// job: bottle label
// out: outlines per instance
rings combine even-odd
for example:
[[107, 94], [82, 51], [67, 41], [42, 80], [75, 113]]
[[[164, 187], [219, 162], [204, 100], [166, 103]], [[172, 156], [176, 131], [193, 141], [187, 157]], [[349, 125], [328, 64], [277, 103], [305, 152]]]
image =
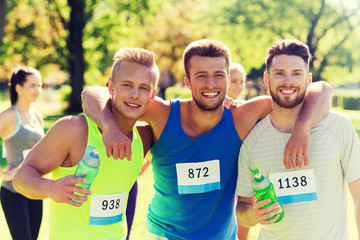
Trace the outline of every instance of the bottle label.
[[309, 169], [303, 170], [290, 171], [278, 173], [270, 173], [269, 178], [273, 185], [279, 203], [283, 204], [287, 204], [291, 203], [312, 201], [317, 200], [316, 186], [315, 181], [314, 169]]
[[211, 160], [207, 161], [192, 163], [180, 163], [176, 164], [177, 177], [178, 183], [178, 194], [187, 194], [202, 193], [221, 189], [220, 178], [220, 171], [219, 160]]
[[117, 223], [122, 221], [123, 217], [126, 197], [127, 192], [117, 194], [95, 195], [91, 195], [90, 212], [89, 221], [89, 225], [105, 225]]

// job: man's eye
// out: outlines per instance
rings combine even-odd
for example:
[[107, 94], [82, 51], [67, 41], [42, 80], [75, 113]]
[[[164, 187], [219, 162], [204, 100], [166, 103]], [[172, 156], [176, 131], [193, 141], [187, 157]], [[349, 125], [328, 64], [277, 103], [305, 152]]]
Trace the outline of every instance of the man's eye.
[[146, 87], [140, 87], [141, 90], [149, 91], [150, 89]]

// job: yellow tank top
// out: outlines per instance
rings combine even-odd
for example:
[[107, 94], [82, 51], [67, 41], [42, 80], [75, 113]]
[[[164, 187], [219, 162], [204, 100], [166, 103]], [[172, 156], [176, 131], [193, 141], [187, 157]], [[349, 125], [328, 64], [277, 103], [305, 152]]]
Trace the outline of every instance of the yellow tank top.
[[[89, 118], [85, 115], [88, 126], [88, 139], [87, 146], [93, 146], [99, 151], [100, 161], [99, 171], [90, 188], [92, 193], [81, 207], [76, 207], [63, 203], [60, 204], [50, 200], [49, 235], [49, 239], [84, 239], [88, 240], [109, 239], [124, 239], [127, 234], [126, 212], [128, 193], [136, 180], [141, 170], [144, 156], [141, 138], [136, 128], [133, 128], [132, 150], [132, 160], [116, 160], [107, 157], [105, 147], [102, 141], [102, 137], [96, 124]], [[76, 166], [72, 167], [61, 167], [53, 171], [51, 179], [56, 180], [66, 176], [75, 174]]]

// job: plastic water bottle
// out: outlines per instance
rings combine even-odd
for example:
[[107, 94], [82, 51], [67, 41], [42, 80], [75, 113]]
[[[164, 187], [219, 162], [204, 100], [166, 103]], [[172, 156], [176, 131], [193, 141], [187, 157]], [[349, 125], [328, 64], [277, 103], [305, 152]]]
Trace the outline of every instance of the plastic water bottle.
[[[254, 187], [254, 194], [258, 201], [261, 201], [266, 199], [270, 199], [272, 201], [271, 202], [261, 208], [264, 208], [277, 202], [278, 202], [277, 197], [276, 197], [273, 185], [269, 180], [269, 179], [260, 173], [258, 169], [256, 169], [252, 171], [254, 176], [253, 189]], [[278, 214], [280, 215], [278, 219], [275, 223], [281, 221], [284, 215], [283, 209], [281, 205], [279, 205], [280, 209], [281, 209], [279, 213]], [[266, 220], [270, 220], [276, 217], [276, 215], [272, 216]]]
[[[83, 178], [87, 180], [86, 184], [79, 183], [75, 185], [81, 187], [88, 189], [89, 189], [93, 181], [98, 173], [99, 169], [100, 162], [99, 155], [98, 151], [93, 147], [89, 145], [85, 151], [85, 154], [83, 158], [78, 164], [74, 177], [81, 178]], [[75, 193], [76, 194], [81, 196], [85, 196], [83, 194]]]

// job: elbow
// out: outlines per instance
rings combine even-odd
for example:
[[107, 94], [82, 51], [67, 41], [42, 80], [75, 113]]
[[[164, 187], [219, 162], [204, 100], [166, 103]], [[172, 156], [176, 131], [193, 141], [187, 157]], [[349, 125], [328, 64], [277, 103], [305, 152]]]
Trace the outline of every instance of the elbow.
[[252, 227], [256, 225], [257, 225], [258, 222], [256, 218], [253, 216], [252, 211], [252, 204], [251, 204], [247, 202], [243, 202], [239, 201], [236, 207], [236, 214], [238, 222], [243, 226], [248, 227]]

